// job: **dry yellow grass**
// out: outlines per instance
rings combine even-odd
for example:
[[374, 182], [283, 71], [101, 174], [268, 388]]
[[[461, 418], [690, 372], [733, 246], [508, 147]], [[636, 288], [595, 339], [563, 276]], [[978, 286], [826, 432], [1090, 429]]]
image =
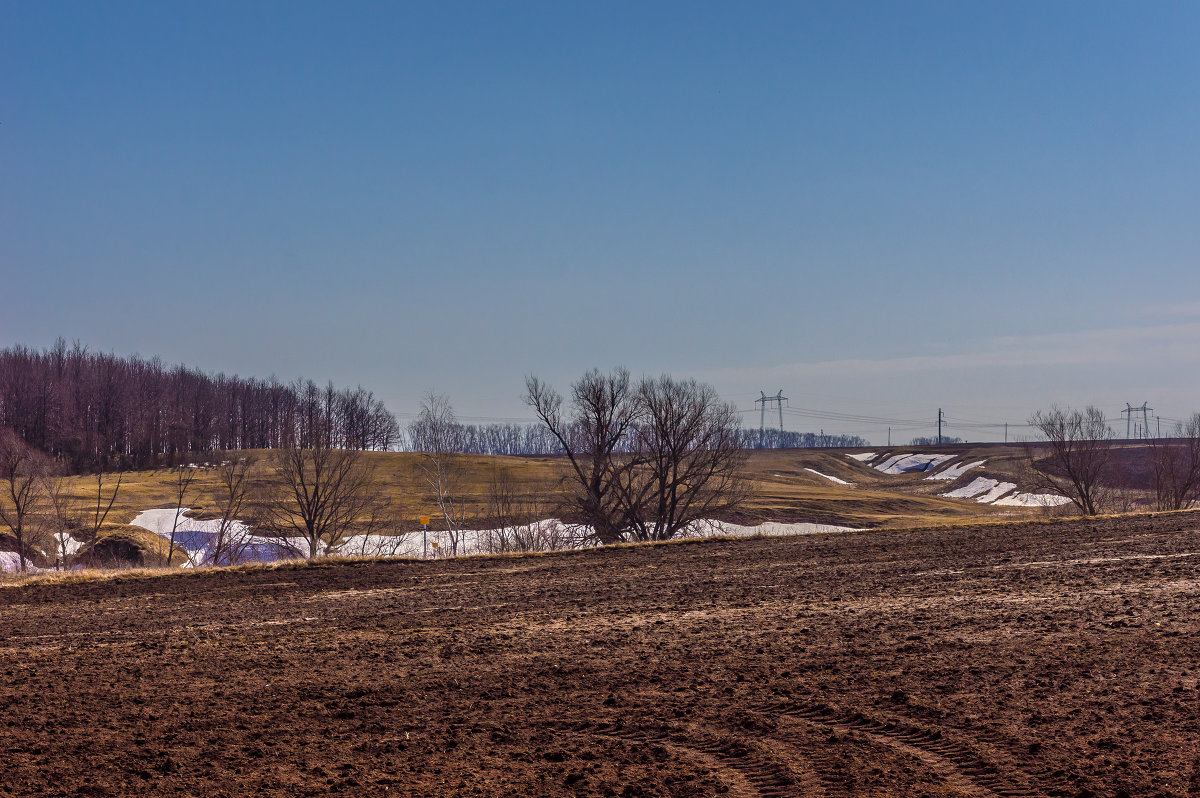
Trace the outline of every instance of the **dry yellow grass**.
[[[924, 480], [924, 474], [886, 475], [847, 457], [844, 450], [759, 450], [749, 453], [746, 471], [755, 491], [738, 520], [754, 522], [770, 520], [823, 522], [849, 525], [893, 527], [1004, 516], [1029, 517], [1021, 508], [998, 508], [936, 496], [949, 484]], [[563, 478], [569, 473], [565, 459], [556, 457], [463, 456], [458, 457], [463, 475], [462, 491], [477, 518], [486, 516], [487, 497], [494, 473], [506, 474], [521, 494], [541, 497], [549, 512], [555, 509], [564, 494]], [[419, 469], [420, 455], [411, 453], [366, 453], [375, 470], [375, 489], [401, 509], [402, 518], [412, 526], [420, 515], [437, 516], [435, 500]], [[115, 525], [128, 524], [145, 509], [173, 506], [174, 471], [162, 470], [128, 473], [108, 521]], [[985, 474], [1013, 479], [1020, 453], [1013, 447], [981, 450], [961, 446], [965, 459], [988, 459], [987, 468], [971, 472], [972, 476]], [[197, 472], [187, 504], [202, 518], [216, 507], [218, 488], [215, 472], [201, 468]], [[71, 483], [71, 492], [81, 498], [95, 498], [95, 479], [79, 478]], [[258, 460], [259, 480], [273, 479], [269, 452], [250, 452]], [[839, 485], [810, 472], [808, 468], [855, 483], [852, 487]], [[897, 453], [908, 450], [898, 446], [890, 451]]]
[[[747, 473], [757, 489], [746, 509], [747, 518], [754, 520], [806, 521], [864, 527], [896, 528], [992, 521], [1008, 517], [1025, 519], [1045, 514], [1041, 509], [998, 507], [938, 496], [948, 490], [949, 482], [927, 480], [925, 472], [890, 476], [847, 456], [847, 450], [797, 449], [752, 451], [747, 464]], [[895, 454], [934, 451], [957, 455], [955, 462], [987, 461], [984, 467], [970, 471], [968, 478], [987, 475], [1020, 484], [1021, 451], [1016, 447], [960, 445], [931, 449], [927, 447], [877, 447], [873, 452]], [[854, 483], [851, 487], [838, 484], [806, 469]]]
[[[1006, 517], [1027, 519], [1044, 513], [1040, 510], [995, 507], [937, 496], [949, 483], [924, 480], [924, 474], [886, 475], [848, 457], [845, 450], [764, 450], [749, 453], [746, 470], [754, 492], [734, 521], [749, 524], [770, 521], [823, 523], [883, 529], [993, 521]], [[556, 457], [463, 456], [457, 458], [462, 474], [461, 490], [477, 523], [487, 523], [487, 496], [495, 475], [506, 475], [520, 495], [538, 498], [546, 514], [562, 512], [568, 471], [566, 460]], [[144, 510], [174, 506], [176, 471], [168, 469], [124, 473], [121, 487], [100, 537], [131, 544], [143, 552], [143, 563], [156, 566], [165, 564], [167, 544], [161, 537], [129, 524]], [[437, 527], [437, 506], [421, 471], [419, 453], [366, 453], [374, 469], [375, 490], [398, 508], [402, 528], [416, 529], [420, 515], [429, 515]], [[1015, 480], [1021, 452], [1015, 447], [984, 447], [958, 446], [943, 449], [959, 453], [964, 460], [987, 459], [986, 468], [971, 472], [972, 476], [986, 474]], [[217, 508], [220, 487], [214, 468], [195, 468], [195, 478], [185, 503], [196, 517], [210, 517]], [[67, 481], [66, 491], [78, 505], [95, 505], [96, 478], [77, 477]], [[270, 483], [275, 477], [269, 452], [238, 453], [255, 459], [258, 483]], [[805, 469], [811, 469], [855, 484], [840, 485]], [[111, 475], [105, 478], [105, 496], [116, 482]], [[894, 447], [890, 452], [912, 451], [907, 447]], [[179, 565], [182, 557], [177, 553], [172, 564]]]

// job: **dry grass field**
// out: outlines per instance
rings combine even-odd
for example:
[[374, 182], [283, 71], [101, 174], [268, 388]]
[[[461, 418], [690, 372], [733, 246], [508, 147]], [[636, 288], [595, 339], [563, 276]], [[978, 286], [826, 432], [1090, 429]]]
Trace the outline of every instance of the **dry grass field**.
[[0, 794], [17, 796], [242, 795], [572, 796], [1186, 796], [1200, 792], [1196, 715], [1200, 694], [1200, 514], [1178, 513], [1083, 520], [1053, 520], [758, 539], [692, 541], [526, 556], [318, 563], [36, 581], [0, 589]]
[[[719, 519], [749, 524], [771, 521], [823, 523], [855, 527], [892, 529], [935, 524], [959, 524], [1007, 518], [1041, 517], [1043, 511], [1009, 507], [1004, 508], [938, 497], [950, 484], [925, 480], [926, 474], [885, 475], [849, 457], [845, 450], [758, 450], [748, 453], [747, 474], [754, 488], [752, 497], [737, 517]], [[479, 526], [486, 527], [488, 491], [495, 475], [505, 475], [523, 497], [535, 499], [544, 517], [561, 516], [567, 465], [561, 457], [523, 457], [461, 456], [462, 492]], [[101, 536], [127, 541], [142, 552], [142, 564], [164, 566], [167, 546], [162, 538], [130, 523], [143, 510], [174, 506], [174, 472], [165, 469], [127, 473]], [[431, 515], [437, 525], [436, 504], [419, 468], [419, 455], [408, 453], [366, 453], [375, 468], [376, 493], [388, 496], [399, 511], [402, 529], [416, 529], [418, 516]], [[986, 474], [1017, 481], [1022, 452], [1016, 447], [943, 446], [936, 451], [959, 454], [959, 461], [986, 459], [987, 465], [971, 472], [971, 476]], [[199, 467], [186, 504], [201, 519], [215, 506], [218, 484], [214, 471]], [[81, 477], [70, 480], [66, 491], [82, 503], [95, 502], [96, 479]], [[239, 453], [256, 459], [258, 482], [269, 483], [275, 479], [268, 452]], [[897, 446], [880, 452], [931, 451]], [[813, 471], [855, 484], [838, 484]]]

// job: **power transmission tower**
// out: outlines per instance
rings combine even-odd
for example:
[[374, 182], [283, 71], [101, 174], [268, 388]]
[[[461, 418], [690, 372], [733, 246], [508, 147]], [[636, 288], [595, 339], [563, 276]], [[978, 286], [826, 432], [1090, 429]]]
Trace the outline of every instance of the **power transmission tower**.
[[1153, 409], [1148, 407], [1148, 403], [1144, 402], [1142, 406], [1138, 407], [1134, 407], [1127, 402], [1126, 409], [1121, 411], [1122, 414], [1127, 416], [1127, 434], [1125, 438], [1130, 439], [1133, 425], [1132, 421], [1134, 414], [1140, 412], [1143, 418], [1140, 431], [1137, 437], [1149, 437], [1148, 415]]
[[760, 436], [765, 430], [765, 418], [766, 408], [768, 403], [773, 403], [778, 406], [779, 416], [779, 429], [781, 433], [784, 431], [783, 416], [783, 408], [788, 401], [788, 398], [782, 395], [781, 388], [775, 396], [767, 396], [764, 392], [760, 390], [761, 399], [755, 400], [755, 404], [761, 406], [760, 419]]

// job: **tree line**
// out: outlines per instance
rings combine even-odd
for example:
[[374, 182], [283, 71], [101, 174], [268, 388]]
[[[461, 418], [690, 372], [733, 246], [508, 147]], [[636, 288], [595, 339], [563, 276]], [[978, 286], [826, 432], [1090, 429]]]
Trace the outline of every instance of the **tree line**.
[[[565, 452], [562, 444], [543, 423], [522, 424], [516, 423], [466, 424], [456, 422], [445, 430], [445, 438], [442, 443], [448, 452], [464, 454], [521, 456], [546, 455], [561, 455]], [[841, 435], [794, 431], [739, 429], [736, 434], [739, 446], [744, 449], [845, 448], [869, 446], [869, 442], [857, 435]], [[420, 436], [424, 421], [419, 419], [408, 427], [400, 447], [408, 451], [421, 452], [425, 444]], [[434, 398], [446, 402], [446, 397], [426, 397], [426, 403]]]
[[167, 367], [160, 359], [92, 352], [78, 342], [69, 346], [62, 338], [52, 347], [41, 351], [17, 345], [0, 351], [0, 427], [7, 428], [71, 472], [112, 471], [170, 466], [208, 456], [217, 451], [277, 448], [295, 443], [312, 443], [320, 435], [339, 448], [364, 450], [395, 448], [401, 437], [397, 421], [380, 400], [362, 388], [336, 390], [331, 383], [322, 388], [311, 381], [284, 382], [208, 373], [181, 365]]
[[742, 448], [753, 449], [833, 448], [869, 447], [870, 443], [861, 436], [790, 431], [771, 429], [745, 430], [741, 432]]
[[[167, 366], [160, 359], [92, 352], [78, 342], [70, 345], [61, 339], [44, 351], [16, 345], [0, 350], [0, 427], [9, 429], [71, 473], [168, 467], [209, 457], [213, 452], [276, 448], [311, 442], [317, 434], [328, 436], [335, 449], [420, 451], [419, 443], [374, 394], [361, 388], [340, 389], [306, 380], [292, 382], [214, 374], [181, 365]], [[541, 423], [456, 424], [447, 433], [446, 447], [454, 453], [489, 455], [560, 455], [565, 452], [560, 441]], [[742, 449], [847, 447], [867, 445], [859, 436], [738, 429]]]

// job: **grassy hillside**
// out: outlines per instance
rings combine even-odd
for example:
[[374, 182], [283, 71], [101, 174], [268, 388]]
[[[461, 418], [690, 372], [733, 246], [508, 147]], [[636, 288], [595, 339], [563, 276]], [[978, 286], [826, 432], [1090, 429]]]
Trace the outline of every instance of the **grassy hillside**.
[[[754, 492], [740, 512], [726, 520], [750, 525], [768, 521], [825, 523], [857, 527], [893, 529], [1044, 515], [1042, 508], [1001, 507], [938, 496], [981, 475], [1021, 485], [1022, 450], [1017, 446], [965, 445], [877, 448], [871, 462], [878, 466], [888, 456], [915, 453], [955, 455], [949, 463], [987, 462], [954, 480], [930, 481], [926, 472], [887, 474], [851, 456], [868, 450], [766, 450], [749, 452], [746, 471]], [[569, 469], [564, 457], [463, 456], [455, 458], [460, 475], [458, 495], [468, 504], [468, 523], [484, 529], [489, 522], [488, 497], [495, 480], [507, 479], [529, 513], [540, 518], [570, 516], [566, 503]], [[101, 534], [117, 559], [124, 552], [134, 552], [133, 560], [148, 565], [164, 564], [168, 549], [161, 537], [130, 523], [144, 510], [174, 506], [176, 472], [164, 469], [123, 473], [121, 487]], [[422, 454], [373, 452], [364, 455], [374, 467], [374, 491], [389, 498], [397, 513], [400, 530], [416, 530], [419, 516], [430, 515], [433, 529], [440, 528], [435, 498], [421, 469]], [[213, 517], [217, 512], [219, 485], [215, 469], [199, 467], [185, 503], [195, 518]], [[255, 460], [255, 493], [262, 497], [279, 482], [268, 451], [238, 453]], [[66, 491], [78, 507], [95, 506], [96, 477], [77, 477], [67, 481]], [[104, 489], [106, 498], [117, 478], [107, 474]]]
[[[844, 450], [828, 449], [767, 450], [751, 452], [747, 469], [758, 491], [747, 509], [747, 516], [755, 520], [809, 521], [867, 527], [902, 528], [1003, 517], [1024, 517], [1043, 512], [1024, 508], [996, 507], [971, 501], [943, 498], [937, 495], [981, 475], [1021, 484], [1020, 470], [1023, 454], [1018, 447], [981, 446], [964, 444], [935, 447], [902, 447]], [[950, 481], [927, 481], [928, 472], [888, 475], [848, 455], [875, 451], [877, 464], [886, 455], [929, 453], [956, 455], [950, 463], [985, 461], [985, 465], [967, 472], [961, 479]], [[853, 485], [841, 485], [825, 477], [836, 477]]]
[[[926, 473], [887, 475], [847, 456], [848, 450], [760, 450], [749, 453], [746, 472], [756, 492], [738, 520], [754, 522], [768, 520], [807, 521], [866, 526], [908, 526], [943, 519], [951, 521], [1013, 513], [1013, 508], [1001, 509], [936, 496], [955, 483], [925, 480]], [[547, 512], [560, 511], [568, 469], [565, 459], [556, 457], [463, 456], [457, 458], [462, 474], [462, 490], [478, 518], [485, 516], [489, 488], [496, 475], [507, 475], [522, 496], [539, 498]], [[437, 516], [433, 495], [419, 467], [419, 453], [366, 453], [374, 467], [376, 490], [400, 506], [402, 517], [412, 525], [420, 515]], [[108, 521], [126, 525], [143, 509], [173, 506], [174, 471], [159, 470], [128, 473]], [[967, 478], [986, 474], [1015, 481], [1020, 452], [1015, 448], [963, 446], [939, 447], [938, 452], [959, 454], [963, 460], [987, 459], [987, 466], [968, 473]], [[199, 468], [188, 504], [201, 518], [215, 506], [218, 486], [214, 472]], [[258, 462], [259, 483], [274, 481], [269, 452], [249, 452]], [[95, 478], [78, 478], [72, 482], [71, 491], [82, 499], [95, 496]], [[930, 449], [896, 447], [890, 453], [935, 451]], [[842, 486], [806, 469], [854, 483]]]

